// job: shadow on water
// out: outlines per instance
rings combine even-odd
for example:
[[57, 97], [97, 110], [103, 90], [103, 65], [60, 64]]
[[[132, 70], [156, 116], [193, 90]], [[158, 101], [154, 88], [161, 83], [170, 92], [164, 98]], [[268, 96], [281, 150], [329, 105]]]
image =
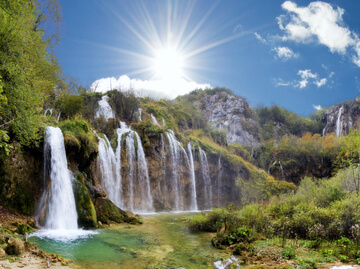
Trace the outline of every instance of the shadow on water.
[[54, 252], [67, 258], [74, 260], [76, 264], [86, 268], [177, 268], [181, 267], [186, 268], [211, 268], [214, 261], [224, 258], [228, 258], [229, 254], [212, 247], [210, 241], [212, 235], [207, 233], [193, 233], [189, 231], [186, 224], [180, 220], [196, 213], [170, 213], [166, 214], [161, 214], [147, 215], [143, 216], [146, 224], [140, 225], [129, 225], [125, 224], [105, 229], [100, 229], [98, 234], [91, 235], [88, 239], [79, 239], [69, 242], [63, 242], [35, 237], [30, 237], [30, 241], [36, 243], [38, 247], [50, 253]]

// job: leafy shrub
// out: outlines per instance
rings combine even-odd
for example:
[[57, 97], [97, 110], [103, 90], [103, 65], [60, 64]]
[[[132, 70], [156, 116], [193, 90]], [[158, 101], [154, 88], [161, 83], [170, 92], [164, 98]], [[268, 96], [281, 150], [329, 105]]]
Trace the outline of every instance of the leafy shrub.
[[281, 250], [282, 257], [287, 260], [289, 260], [295, 258], [295, 253], [293, 247], [289, 246], [287, 246]]
[[189, 229], [193, 231], [200, 231], [215, 232], [219, 230], [223, 225], [224, 221], [224, 211], [221, 209], [213, 209], [212, 211], [208, 212], [203, 212], [200, 214], [193, 216], [189, 221]]

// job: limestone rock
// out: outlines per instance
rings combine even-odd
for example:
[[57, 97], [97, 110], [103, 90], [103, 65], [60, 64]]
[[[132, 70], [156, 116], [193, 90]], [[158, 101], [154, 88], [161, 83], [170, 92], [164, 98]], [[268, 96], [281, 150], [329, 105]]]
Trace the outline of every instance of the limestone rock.
[[205, 94], [203, 98], [195, 102], [195, 104], [209, 121], [212, 123], [215, 128], [226, 130], [228, 143], [238, 143], [247, 146], [256, 147], [260, 144], [258, 135], [259, 133], [259, 126], [253, 114], [252, 109], [245, 99], [223, 92], [218, 92], [213, 95]]

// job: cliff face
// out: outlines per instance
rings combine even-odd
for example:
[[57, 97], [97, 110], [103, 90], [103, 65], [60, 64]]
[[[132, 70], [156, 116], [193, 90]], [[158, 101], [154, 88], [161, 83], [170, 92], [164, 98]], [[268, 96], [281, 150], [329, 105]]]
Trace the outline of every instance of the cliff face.
[[[185, 149], [188, 156], [182, 155], [178, 161], [176, 168], [180, 184], [176, 194], [173, 182], [174, 178], [173, 172], [174, 168], [169, 150], [170, 150], [167, 138], [163, 138], [165, 152], [162, 152], [162, 143], [161, 134], [149, 134], [150, 146], [145, 148], [152, 194], [155, 209], [159, 211], [166, 210], [174, 210], [174, 197], [179, 196], [180, 208], [187, 209], [191, 201], [192, 188], [191, 177], [191, 171], [188, 164], [189, 152]], [[235, 180], [242, 178], [250, 179], [249, 173], [244, 173], [240, 168], [230, 164], [229, 160], [216, 153], [207, 153], [207, 163], [204, 164], [200, 156], [199, 147], [194, 146], [192, 150], [192, 154], [194, 162], [194, 168], [196, 187], [196, 196], [197, 204], [199, 209], [208, 209], [214, 206], [224, 206], [231, 202], [238, 204], [241, 202], [239, 189]], [[208, 165], [208, 175], [210, 179], [210, 186], [208, 186], [204, 169], [202, 165]]]
[[360, 127], [360, 98], [355, 98], [357, 99], [347, 101], [339, 105], [333, 106], [327, 111], [323, 120], [327, 124], [323, 130], [323, 135], [327, 135], [334, 132], [339, 136], [348, 134], [351, 128], [356, 128], [356, 129]]
[[196, 105], [206, 118], [206, 119], [212, 123], [215, 128], [226, 130], [228, 143], [238, 143], [247, 146], [255, 147], [259, 146], [259, 126], [256, 120], [252, 109], [245, 99], [231, 95], [225, 92], [218, 92], [213, 95], [205, 94], [202, 99], [195, 102]]

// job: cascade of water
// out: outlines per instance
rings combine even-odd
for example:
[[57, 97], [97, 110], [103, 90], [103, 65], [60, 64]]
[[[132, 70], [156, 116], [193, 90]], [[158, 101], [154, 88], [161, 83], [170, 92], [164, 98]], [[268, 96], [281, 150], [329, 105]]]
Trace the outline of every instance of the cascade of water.
[[111, 118], [115, 118], [114, 113], [111, 107], [108, 102], [109, 97], [105, 95], [104, 95], [100, 101], [98, 103], [98, 108], [96, 112], [95, 118], [99, 118], [101, 115], [104, 116], [105, 119], [108, 120]]
[[189, 163], [190, 165], [191, 187], [190, 186], [191, 193], [190, 210], [198, 210], [197, 200], [196, 187], [196, 180], [195, 175], [194, 162], [193, 158], [192, 151], [191, 143], [189, 141], [188, 145]]
[[219, 155], [217, 170], [218, 170], [217, 181], [217, 199], [218, 205], [216, 206], [221, 206], [221, 199], [222, 183], [222, 176], [223, 172], [221, 163], [221, 159]]
[[53, 113], [53, 109], [46, 109], [44, 113], [44, 116], [46, 116], [48, 112], [49, 112], [49, 113], [51, 117]]
[[157, 125], [155, 126], [160, 126], [156, 119], [151, 112], [151, 117], [153, 124]]
[[180, 199], [179, 190], [179, 184], [178, 167], [180, 159], [179, 150], [179, 143], [176, 139], [174, 134], [172, 130], [169, 130], [166, 134], [168, 139], [171, 158], [172, 166], [172, 178], [171, 176], [172, 181], [170, 185], [171, 187], [174, 200], [172, 201], [174, 202], [173, 209], [175, 210], [179, 210]]
[[56, 127], [45, 127], [45, 134], [44, 159], [44, 179], [50, 179], [50, 185], [48, 197], [48, 206], [46, 214], [45, 229], [58, 230], [62, 229], [67, 230], [74, 230], [78, 229], [77, 220], [77, 215], [73, 190], [72, 188], [71, 175], [68, 169], [64, 143], [64, 138], [60, 129]]
[[142, 109], [140, 108], [138, 108], [139, 114], [139, 121], [142, 121]]
[[166, 125], [164, 118], [162, 118], [163, 127], [164, 126]]
[[[117, 135], [117, 146], [115, 154], [107, 138], [103, 139], [99, 137], [99, 159], [100, 169], [102, 176], [102, 184], [107, 194], [112, 202], [119, 207], [137, 211], [153, 211], [153, 199], [151, 195], [150, 182], [144, 150], [143, 149], [141, 140], [137, 133], [129, 128], [125, 122], [120, 122], [120, 128], [116, 129]], [[121, 171], [121, 156], [123, 136], [126, 136], [125, 142], [127, 163], [127, 177], [122, 180]], [[123, 193], [123, 186], [126, 191], [127, 192]]]
[[167, 187], [166, 180], [166, 155], [165, 148], [164, 137], [162, 133], [161, 135], [161, 155], [162, 161], [163, 177], [161, 190], [162, 192], [162, 196], [164, 199], [164, 203], [166, 206], [167, 202], [168, 186]]
[[143, 149], [141, 140], [139, 136], [135, 131], [134, 133], [137, 144], [137, 160], [138, 166], [137, 168], [139, 184], [138, 187], [140, 187], [141, 198], [141, 202], [140, 209], [143, 210], [150, 211], [154, 211], [153, 203], [153, 199], [151, 193], [150, 182], [148, 172], [147, 164], [144, 151]]
[[61, 115], [61, 112], [60, 110], [57, 116], [57, 121], [58, 123]]
[[126, 149], [128, 165], [127, 190], [127, 192], [129, 196], [128, 204], [127, 208], [131, 210], [132, 212], [134, 209], [134, 189], [133, 184], [135, 180], [135, 169], [136, 155], [134, 141], [134, 134], [135, 133], [131, 132], [127, 135], [126, 140]]
[[212, 206], [212, 188], [210, 174], [207, 157], [205, 152], [199, 147], [200, 158], [201, 168], [203, 176], [204, 184], [204, 190], [205, 204], [207, 207], [207, 209], [210, 209]]
[[342, 106], [339, 110], [338, 117], [336, 123], [336, 127], [335, 132], [338, 137], [340, 137], [342, 133], [342, 123], [341, 118], [343, 110], [343, 108]]
[[114, 152], [106, 135], [104, 135], [104, 139], [99, 136], [99, 144], [98, 149], [99, 153], [98, 158], [99, 162], [99, 166], [102, 177], [102, 185], [109, 198], [112, 202], [118, 206], [122, 205], [121, 204], [121, 194], [118, 189], [117, 172], [115, 168], [117, 167], [117, 161]]
[[282, 164], [281, 163], [279, 159], [279, 164], [280, 166], [282, 179], [285, 180], [285, 176]]

